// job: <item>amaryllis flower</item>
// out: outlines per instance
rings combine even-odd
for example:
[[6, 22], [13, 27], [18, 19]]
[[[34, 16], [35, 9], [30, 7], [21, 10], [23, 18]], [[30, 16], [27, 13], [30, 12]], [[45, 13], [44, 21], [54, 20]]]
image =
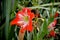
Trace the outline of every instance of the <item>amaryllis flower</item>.
[[49, 34], [50, 36], [55, 37], [56, 34], [54, 30], [56, 23], [57, 25], [57, 20], [54, 20], [53, 22], [49, 24], [48, 29], [50, 33]]
[[49, 24], [48, 29], [50, 33], [49, 34], [50, 36], [55, 37], [55, 33], [56, 34], [54, 30], [56, 23], [57, 25], [57, 20], [54, 20], [53, 22]]
[[34, 15], [29, 8], [23, 8], [22, 11], [18, 11], [18, 13], [16, 13], [16, 15], [15, 19], [12, 20], [10, 24], [13, 25], [17, 25], [21, 27], [20, 32], [24, 32], [26, 30], [31, 32], [33, 28], [32, 25], [32, 20], [34, 17]]

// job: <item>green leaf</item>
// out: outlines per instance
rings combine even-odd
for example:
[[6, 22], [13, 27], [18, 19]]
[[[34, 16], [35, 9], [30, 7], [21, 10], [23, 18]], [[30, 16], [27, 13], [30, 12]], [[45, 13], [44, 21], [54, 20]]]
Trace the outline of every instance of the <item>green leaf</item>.
[[47, 25], [46, 18], [41, 29], [42, 31], [40, 33], [40, 39], [44, 39], [43, 38], [47, 33], [48, 32]]
[[11, 11], [11, 0], [5, 0], [3, 4], [4, 4], [4, 6], [3, 13], [4, 11], [3, 15], [4, 13], [6, 17], [5, 28], [5, 36], [6, 40], [8, 40], [8, 36], [9, 30], [8, 31], [9, 27], [9, 19], [10, 15], [9, 15]]

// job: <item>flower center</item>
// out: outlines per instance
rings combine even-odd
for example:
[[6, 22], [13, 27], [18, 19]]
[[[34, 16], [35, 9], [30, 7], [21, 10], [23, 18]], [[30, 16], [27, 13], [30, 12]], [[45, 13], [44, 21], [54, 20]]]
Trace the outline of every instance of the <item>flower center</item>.
[[28, 16], [24, 16], [23, 18], [25, 22], [28, 22]]

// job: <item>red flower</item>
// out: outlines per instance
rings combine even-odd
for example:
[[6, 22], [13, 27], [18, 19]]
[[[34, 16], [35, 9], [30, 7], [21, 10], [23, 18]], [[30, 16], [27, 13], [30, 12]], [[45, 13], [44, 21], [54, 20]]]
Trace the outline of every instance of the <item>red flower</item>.
[[54, 29], [57, 22], [57, 20], [54, 20], [53, 22], [49, 24], [48, 29], [50, 31], [49, 35], [50, 33], [50, 36], [55, 37], [55, 34]]
[[13, 25], [17, 25], [21, 27], [20, 32], [24, 32], [26, 30], [31, 32], [33, 28], [32, 25], [32, 20], [34, 17], [34, 15], [29, 8], [25, 8], [21, 11], [18, 11], [17, 15], [16, 13], [16, 18], [13, 20], [12, 20], [10, 24]]
[[57, 11], [54, 16], [54, 18], [59, 17], [57, 16], [59, 15]]
[[51, 30], [50, 32], [50, 36], [55, 37], [56, 36], [54, 30]]

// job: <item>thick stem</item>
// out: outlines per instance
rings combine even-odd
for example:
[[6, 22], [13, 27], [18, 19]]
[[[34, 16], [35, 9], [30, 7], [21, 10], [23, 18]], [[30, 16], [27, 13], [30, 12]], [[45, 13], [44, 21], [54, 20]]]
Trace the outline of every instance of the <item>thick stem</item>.
[[25, 30], [23, 33], [19, 31], [18, 40], [24, 40]]

